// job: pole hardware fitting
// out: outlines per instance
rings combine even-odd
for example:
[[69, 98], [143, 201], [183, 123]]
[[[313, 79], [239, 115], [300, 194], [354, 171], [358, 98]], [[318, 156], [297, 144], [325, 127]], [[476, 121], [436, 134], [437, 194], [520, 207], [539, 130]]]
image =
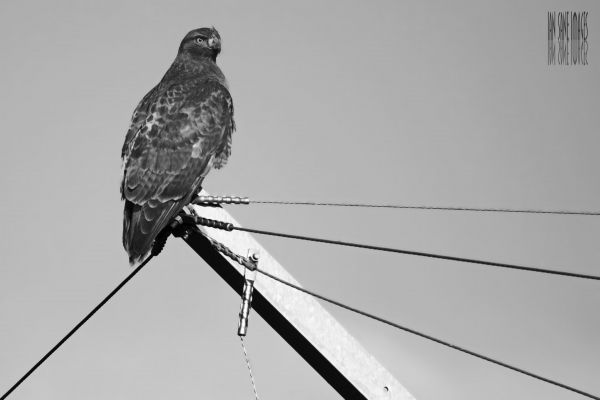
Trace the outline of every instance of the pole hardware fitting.
[[182, 238], [185, 240], [187, 240], [191, 232], [189, 231], [196, 229], [196, 223], [193, 216], [186, 214], [182, 212], [173, 218], [167, 229], [169, 229], [173, 236]]
[[254, 282], [256, 278], [257, 268], [259, 259], [259, 255], [257, 251], [252, 249], [248, 253], [248, 259], [255, 268], [245, 267], [244, 272], [244, 284], [241, 297], [242, 301], [239, 314], [238, 332], [238, 336], [242, 337], [246, 336], [248, 326], [248, 322], [251, 305], [254, 286]]
[[219, 196], [203, 195], [199, 195], [194, 199], [193, 203], [198, 205], [205, 206], [210, 206], [222, 204], [240, 204], [247, 205], [251, 203], [248, 197], [230, 196]]
[[235, 226], [231, 223], [206, 218], [198, 216], [187, 216], [196, 224], [217, 229], [229, 231], [233, 231]]

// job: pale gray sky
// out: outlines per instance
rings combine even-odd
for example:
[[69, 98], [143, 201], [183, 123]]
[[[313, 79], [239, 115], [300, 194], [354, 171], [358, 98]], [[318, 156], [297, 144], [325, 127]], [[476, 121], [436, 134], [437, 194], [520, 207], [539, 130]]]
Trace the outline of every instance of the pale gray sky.
[[[600, 69], [597, 2], [499, 1], [280, 2], [136, 1], [4, 1], [0, 5], [0, 103], [3, 143], [0, 149], [2, 239], [0, 243], [0, 393], [6, 390], [130, 271], [121, 243], [120, 149], [133, 107], [169, 67], [183, 34], [196, 27], [215, 25], [224, 41], [219, 63], [230, 81], [238, 125], [229, 166], [208, 176], [204, 186], [212, 193], [249, 196], [258, 199], [357, 201], [458, 206], [599, 209]], [[305, 286], [419, 330], [600, 395], [600, 289], [595, 282], [261, 237], [257, 238]], [[10, 399], [253, 398], [236, 331], [239, 298], [182, 241], [170, 240], [165, 251], [155, 260], [15, 392]], [[246, 226], [600, 275], [600, 218], [261, 206], [227, 208]], [[344, 311], [326, 306], [337, 319], [419, 399], [581, 399], [579, 396]], [[335, 399], [339, 396], [256, 315], [252, 314], [247, 343], [261, 399]], [[547, 10], [589, 10], [589, 67], [547, 67], [546, 16]]]

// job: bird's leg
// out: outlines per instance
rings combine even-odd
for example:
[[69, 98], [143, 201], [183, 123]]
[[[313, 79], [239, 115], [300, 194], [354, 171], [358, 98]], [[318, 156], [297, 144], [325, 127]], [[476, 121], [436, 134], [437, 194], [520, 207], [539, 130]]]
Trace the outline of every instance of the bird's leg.
[[172, 232], [172, 230], [169, 225], [160, 232], [154, 240], [152, 246], [151, 253], [154, 257], [160, 254], [164, 247], [168, 238]]
[[189, 215], [195, 216], [199, 216], [198, 215], [196, 212], [194, 206], [193, 208], [193, 203], [187, 204], [189, 205], [184, 206], [182, 211]]

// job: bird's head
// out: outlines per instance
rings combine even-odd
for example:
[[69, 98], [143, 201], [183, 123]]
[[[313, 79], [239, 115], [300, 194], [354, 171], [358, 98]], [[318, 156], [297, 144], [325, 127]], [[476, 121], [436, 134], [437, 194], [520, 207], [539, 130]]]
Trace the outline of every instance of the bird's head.
[[185, 53], [195, 57], [206, 57], [215, 61], [217, 56], [221, 50], [221, 39], [217, 30], [213, 27], [209, 28], [201, 28], [190, 31], [183, 39], [179, 48], [179, 54]]

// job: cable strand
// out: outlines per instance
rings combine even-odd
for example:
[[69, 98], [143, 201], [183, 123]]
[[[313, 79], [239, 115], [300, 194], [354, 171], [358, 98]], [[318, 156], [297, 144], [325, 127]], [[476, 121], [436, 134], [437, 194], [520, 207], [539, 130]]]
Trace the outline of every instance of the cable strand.
[[231, 223], [202, 217], [197, 216], [186, 216], [191, 223], [228, 231], [237, 230], [252, 233], [315, 242], [366, 249], [432, 258], [476, 264], [510, 269], [541, 273], [593, 280], [600, 280], [600, 276], [550, 269], [489, 261], [476, 259], [445, 255], [394, 248], [343, 241], [312, 237], [300, 235], [283, 233], [235, 226]]
[[417, 210], [459, 211], [480, 212], [507, 213], [541, 214], [570, 215], [600, 216], [600, 212], [596, 211], [549, 210], [535, 209], [488, 208], [466, 207], [431, 206], [419, 205], [376, 204], [362, 203], [321, 202], [303, 201], [284, 201], [262, 200], [249, 200], [249, 204], [295, 205], [316, 206], [349, 207], [364, 208], [412, 209]]
[[573, 387], [533, 373], [506, 363], [442, 340], [432, 336], [401, 325], [386, 319], [356, 308], [350, 306], [294, 284], [269, 273], [257, 267], [258, 272], [289, 287], [334, 305], [347, 310], [407, 332], [464, 353], [520, 373], [525, 375], [565, 389], [596, 400], [600, 400], [600, 397], [596, 396]]
[[462, 211], [477, 212], [508, 213], [542, 214], [571, 215], [600, 216], [600, 211], [558, 210], [530, 209], [525, 209], [481, 207], [461, 207], [439, 206], [417, 205], [387, 204], [359, 203], [335, 202], [295, 201], [257, 200], [252, 200], [247, 197], [228, 196], [199, 195], [192, 202], [202, 206], [215, 206], [221, 204], [234, 204], [239, 205], [260, 204], [283, 205], [325, 206], [340, 207], [401, 209], [424, 210]]
[[300, 201], [255, 200], [252, 200], [247, 197], [233, 196], [198, 195], [191, 203], [203, 206], [216, 206], [220, 204], [233, 204], [238, 205], [261, 204], [285, 205], [323, 206], [346, 207], [377, 208], [402, 209], [427, 210], [462, 211], [479, 212], [512, 213], [543, 214], [573, 215], [600, 216], [600, 211], [551, 210], [537, 209], [529, 209], [468, 207], [433, 206], [419, 205], [384, 204], [362, 203], [328, 202]]
[[[503, 367], [536, 379], [562, 388], [592, 399], [600, 400], [600, 397], [548, 378], [541, 376], [520, 368], [453, 344], [435, 337], [407, 327], [370, 313], [348, 305], [297, 285], [283, 279], [266, 271], [259, 267], [256, 267], [256, 271], [261, 274], [282, 284], [306, 294], [339, 307], [363, 316], [415, 335], [461, 352]], [[225, 245], [204, 234], [204, 235], [216, 249], [242, 265], [246, 262], [250, 262], [247, 258], [237, 254]]]
[[415, 251], [372, 245], [313, 237], [248, 228], [234, 226], [233, 229], [246, 232], [279, 237], [307, 241], [350, 247], [379, 251], [403, 254], [424, 257], [475, 264], [525, 271], [541, 273], [564, 276], [583, 279], [600, 280], [600, 276], [549, 269], [537, 267], [533, 267], [475, 259]]
[[254, 394], [255, 396], [255, 400], [259, 400], [259, 397], [257, 391], [253, 374], [250, 362], [245, 345], [244, 338], [243, 336], [239, 336], [241, 341], [242, 346], [246, 364], [248, 369]]
[[151, 254], [113, 290], [73, 328], [51, 349], [32, 367], [0, 398], [0, 400], [4, 400], [19, 386], [40, 366], [59, 348], [80, 328], [101, 308], [128, 282], [155, 256]]

